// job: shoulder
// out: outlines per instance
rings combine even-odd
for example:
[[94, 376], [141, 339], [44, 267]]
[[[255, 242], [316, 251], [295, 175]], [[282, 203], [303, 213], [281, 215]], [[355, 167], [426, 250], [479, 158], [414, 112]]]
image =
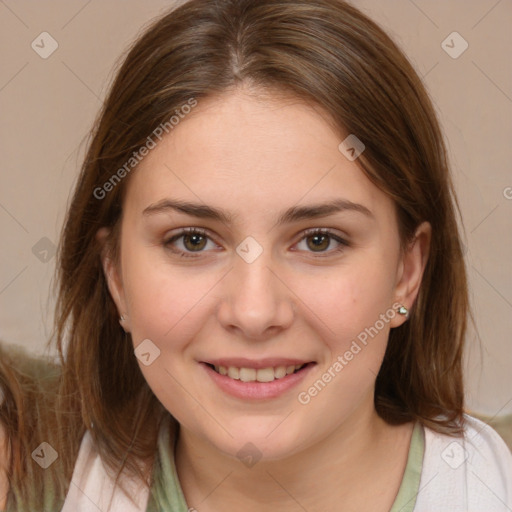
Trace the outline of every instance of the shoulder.
[[95, 510], [123, 510], [123, 512], [142, 512], [146, 510], [150, 490], [141, 482], [134, 478], [127, 477], [126, 474], [114, 475], [108, 470], [96, 448], [90, 432], [88, 431], [83, 436], [78, 457], [74, 469], [72, 479], [74, 485], [70, 487], [61, 512], [74, 512], [78, 510], [89, 510], [92, 501], [95, 506]]
[[496, 473], [510, 476], [512, 481], [512, 455], [504, 440], [491, 426], [472, 416], [464, 414], [464, 432], [460, 438], [438, 433], [426, 428], [425, 433], [426, 447], [430, 449], [425, 453], [431, 456], [439, 456], [449, 467], [468, 462], [472, 467], [473, 472], [479, 471], [485, 468], [486, 473]]
[[469, 415], [465, 415], [466, 424], [465, 425], [465, 436], [468, 449], [478, 450], [481, 453], [488, 459], [493, 461], [504, 471], [508, 470], [507, 474], [511, 476], [510, 482], [512, 483], [512, 455], [509, 448], [501, 436], [488, 424], [481, 420]]
[[459, 511], [470, 510], [475, 512], [492, 510], [496, 512], [510, 510], [512, 506], [512, 454], [504, 441], [495, 430], [485, 423], [469, 415], [464, 415], [464, 435], [457, 437], [441, 434], [425, 427], [425, 448], [420, 486], [425, 491], [418, 493], [417, 512], [426, 511], [436, 506], [443, 510]]

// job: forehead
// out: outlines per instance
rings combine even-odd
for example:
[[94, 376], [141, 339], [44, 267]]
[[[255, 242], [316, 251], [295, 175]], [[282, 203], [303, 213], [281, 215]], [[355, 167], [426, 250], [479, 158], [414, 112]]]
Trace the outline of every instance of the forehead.
[[372, 211], [392, 208], [391, 200], [370, 182], [356, 162], [350, 162], [337, 148], [346, 135], [335, 129], [331, 120], [322, 110], [292, 97], [276, 96], [258, 96], [239, 90], [204, 99], [171, 130], [141, 162], [131, 177], [126, 197], [126, 208], [142, 211], [150, 204], [169, 197], [220, 206], [232, 205], [234, 211], [251, 214], [282, 210], [284, 206], [339, 197], [363, 204]]

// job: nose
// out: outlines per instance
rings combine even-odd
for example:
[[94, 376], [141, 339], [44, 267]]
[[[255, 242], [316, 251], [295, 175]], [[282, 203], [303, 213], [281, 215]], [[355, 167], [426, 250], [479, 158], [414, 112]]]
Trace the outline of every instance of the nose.
[[275, 335], [292, 324], [295, 310], [293, 293], [287, 286], [286, 279], [280, 275], [277, 268], [272, 268], [271, 258], [266, 257], [265, 250], [254, 262], [248, 263], [238, 256], [234, 259], [234, 266], [227, 276], [223, 283], [220, 305], [217, 310], [218, 320], [225, 329], [238, 333], [245, 338], [255, 340], [262, 340]]

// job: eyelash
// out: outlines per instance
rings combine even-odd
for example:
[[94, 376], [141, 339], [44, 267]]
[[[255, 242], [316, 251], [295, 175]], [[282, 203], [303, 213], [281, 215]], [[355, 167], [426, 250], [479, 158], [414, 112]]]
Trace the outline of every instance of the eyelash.
[[[329, 237], [333, 240], [340, 244], [336, 249], [321, 251], [317, 252], [313, 251], [307, 251], [317, 256], [315, 257], [328, 257], [335, 253], [339, 253], [349, 246], [348, 242], [327, 228], [312, 228], [306, 230], [301, 233], [301, 237], [297, 243], [297, 244], [309, 237], [317, 235], [324, 235]], [[192, 251], [184, 251], [174, 248], [172, 244], [181, 238], [186, 235], [198, 235], [213, 241], [205, 229], [192, 227], [182, 229], [180, 232], [163, 241], [163, 246], [169, 249], [183, 258], [196, 258], [201, 256], [202, 251], [197, 251], [195, 255]]]

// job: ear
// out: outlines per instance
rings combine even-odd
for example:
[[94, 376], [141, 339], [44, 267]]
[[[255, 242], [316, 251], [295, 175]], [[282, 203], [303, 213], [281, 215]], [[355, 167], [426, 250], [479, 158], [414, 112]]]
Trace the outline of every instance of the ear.
[[[410, 311], [419, 292], [425, 267], [429, 256], [431, 237], [431, 226], [429, 222], [424, 222], [418, 226], [413, 238], [407, 245], [403, 252], [399, 265], [397, 273], [397, 279], [395, 287], [395, 306], [404, 306]], [[397, 313], [390, 323], [392, 327], [397, 327], [406, 321], [406, 317]]]
[[104, 227], [98, 230], [96, 237], [101, 246], [101, 259], [105, 277], [110, 294], [117, 308], [121, 325], [125, 331], [129, 332], [129, 322], [126, 302], [123, 285], [120, 270], [117, 263], [112, 259], [107, 240], [110, 233], [109, 229]]

